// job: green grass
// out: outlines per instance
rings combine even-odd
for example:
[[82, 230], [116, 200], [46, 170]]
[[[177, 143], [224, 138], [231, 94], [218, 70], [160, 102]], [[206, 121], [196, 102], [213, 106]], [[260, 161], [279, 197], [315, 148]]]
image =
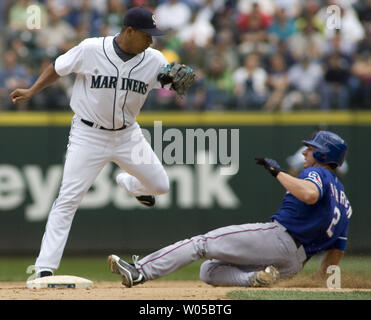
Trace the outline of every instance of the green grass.
[[[115, 276], [109, 272], [107, 265], [104, 257], [100, 258], [76, 258], [66, 257], [62, 262], [57, 273], [67, 275], [74, 275], [90, 279], [94, 278], [95, 281], [104, 280], [114, 280]], [[26, 273], [27, 267], [34, 264], [36, 258], [22, 257], [13, 257], [9, 258], [0, 258], [0, 281], [25, 281], [30, 275]]]
[[294, 290], [290, 291], [286, 290], [255, 290], [248, 289], [244, 290], [232, 291], [226, 295], [230, 298], [234, 300], [371, 300], [371, 292], [357, 291], [358, 290], [343, 292], [337, 292], [305, 291]]
[[[86, 278], [95, 281], [118, 281], [119, 279], [117, 275], [111, 273], [107, 264], [106, 256], [103, 255], [98, 257], [87, 257], [83, 258], [73, 257], [64, 257], [56, 274], [63, 275], [73, 275]], [[34, 264], [36, 258], [32, 257], [0, 257], [0, 281], [26, 281], [30, 275], [26, 273], [27, 267]], [[199, 280], [199, 269], [202, 261], [197, 261], [169, 275], [158, 280]], [[127, 261], [131, 262], [131, 257], [122, 257]]]
[[[341, 271], [345, 273], [351, 273], [355, 274], [359, 276], [367, 276], [371, 277], [371, 255], [356, 255], [352, 256], [347, 254], [342, 260], [340, 264]], [[318, 256], [311, 258], [300, 273], [300, 274], [305, 275], [309, 275], [315, 273], [319, 267], [321, 258]]]
[[[108, 268], [105, 255], [93, 257], [69, 257], [67, 256], [63, 258], [57, 274], [65, 274], [74, 275], [87, 278], [96, 281], [117, 281], [117, 275], [112, 274]], [[0, 257], [0, 281], [25, 281], [28, 277], [26, 270], [28, 266], [34, 264], [35, 257]], [[340, 265], [341, 271], [354, 274], [361, 276], [371, 277], [371, 256], [349, 256], [344, 257]], [[197, 261], [179, 270], [158, 280], [199, 280], [199, 269], [202, 261]], [[317, 257], [310, 260], [299, 274], [304, 276], [314, 274], [320, 264], [320, 259]], [[127, 261], [131, 261], [131, 257], [124, 257]]]

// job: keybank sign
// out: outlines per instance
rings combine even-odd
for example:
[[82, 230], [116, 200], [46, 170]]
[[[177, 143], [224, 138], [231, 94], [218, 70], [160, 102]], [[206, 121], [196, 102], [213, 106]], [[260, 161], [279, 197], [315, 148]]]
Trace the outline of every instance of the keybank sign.
[[[157, 196], [155, 208], [159, 210], [173, 207], [183, 209], [189, 209], [200, 208], [204, 209], [216, 207], [234, 209], [239, 207], [240, 202], [229, 182], [235, 175], [221, 175], [220, 170], [224, 167], [220, 165], [215, 165], [207, 161], [203, 164], [165, 166], [172, 187], [169, 193], [165, 195]], [[30, 221], [41, 221], [46, 219], [52, 205], [58, 194], [63, 172], [63, 164], [51, 165], [45, 169], [36, 164], [29, 164], [19, 167], [9, 164], [0, 164], [0, 211], [8, 211], [23, 207], [25, 211], [25, 220]], [[107, 164], [98, 176], [92, 187], [85, 196], [79, 208], [84, 209], [102, 209], [111, 204], [118, 209], [147, 209], [139, 204], [135, 198], [129, 195], [115, 183], [115, 177], [121, 170], [113, 164]], [[200, 152], [196, 157], [208, 158], [213, 156], [206, 152]]]

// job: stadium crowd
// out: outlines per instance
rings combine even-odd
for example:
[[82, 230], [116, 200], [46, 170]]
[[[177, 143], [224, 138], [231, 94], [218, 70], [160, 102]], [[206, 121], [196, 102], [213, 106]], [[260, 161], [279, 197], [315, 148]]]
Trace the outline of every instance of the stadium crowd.
[[[33, 97], [28, 103], [13, 105], [9, 99], [9, 92], [18, 87], [26, 87], [33, 83], [42, 70], [58, 56], [88, 37], [114, 35], [121, 30], [124, 12], [132, 6], [143, 6], [152, 10], [156, 15], [158, 26], [167, 32], [167, 36], [154, 38], [154, 47], [162, 51], [169, 61], [178, 61], [194, 67], [197, 73], [197, 80], [183, 99], [177, 98], [174, 92], [163, 89], [151, 91], [143, 110], [221, 110], [256, 110], [289, 112], [293, 110], [371, 109], [371, 0], [148, 0], [1, 0], [0, 5], [1, 54], [0, 75], [0, 111], [13, 110], [69, 110], [69, 100], [74, 76], [61, 78], [58, 82]], [[40, 13], [40, 21], [29, 21], [35, 6]]]

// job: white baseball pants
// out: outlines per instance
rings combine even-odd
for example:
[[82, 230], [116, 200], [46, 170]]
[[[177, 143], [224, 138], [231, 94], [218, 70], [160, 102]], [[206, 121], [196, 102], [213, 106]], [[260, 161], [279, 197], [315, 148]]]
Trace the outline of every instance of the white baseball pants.
[[58, 269], [76, 210], [85, 195], [104, 166], [109, 162], [113, 162], [132, 176], [125, 185], [131, 195], [156, 195], [168, 192], [169, 188], [169, 180], [164, 168], [143, 135], [139, 125], [135, 123], [125, 129], [118, 131], [109, 131], [91, 127], [81, 122], [80, 118], [75, 116], [72, 123], [67, 150], [62, 182], [59, 194], [53, 205], [49, 214], [45, 232], [42, 241], [40, 252], [35, 264], [36, 271], [45, 268], [54, 270]]

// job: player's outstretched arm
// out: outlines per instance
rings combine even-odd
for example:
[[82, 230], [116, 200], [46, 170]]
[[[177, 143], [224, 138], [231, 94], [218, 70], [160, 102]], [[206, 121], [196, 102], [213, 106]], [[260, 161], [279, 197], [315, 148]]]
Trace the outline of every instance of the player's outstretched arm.
[[279, 165], [275, 160], [267, 158], [255, 158], [257, 164], [263, 166], [267, 170], [281, 183], [283, 187], [299, 200], [307, 204], [311, 205], [316, 203], [318, 199], [319, 195], [318, 189], [312, 182], [297, 178], [290, 175], [282, 171]]
[[16, 89], [10, 93], [10, 97], [13, 103], [24, 102], [28, 101], [33, 95], [41, 91], [56, 81], [60, 76], [56, 72], [53, 64], [50, 64], [40, 75], [34, 84], [30, 88], [26, 89]]
[[283, 185], [283, 187], [298, 199], [309, 205], [314, 205], [317, 201], [319, 196], [319, 192], [315, 184], [307, 180], [299, 179], [288, 174], [284, 172], [280, 172], [277, 176], [278, 181]]

